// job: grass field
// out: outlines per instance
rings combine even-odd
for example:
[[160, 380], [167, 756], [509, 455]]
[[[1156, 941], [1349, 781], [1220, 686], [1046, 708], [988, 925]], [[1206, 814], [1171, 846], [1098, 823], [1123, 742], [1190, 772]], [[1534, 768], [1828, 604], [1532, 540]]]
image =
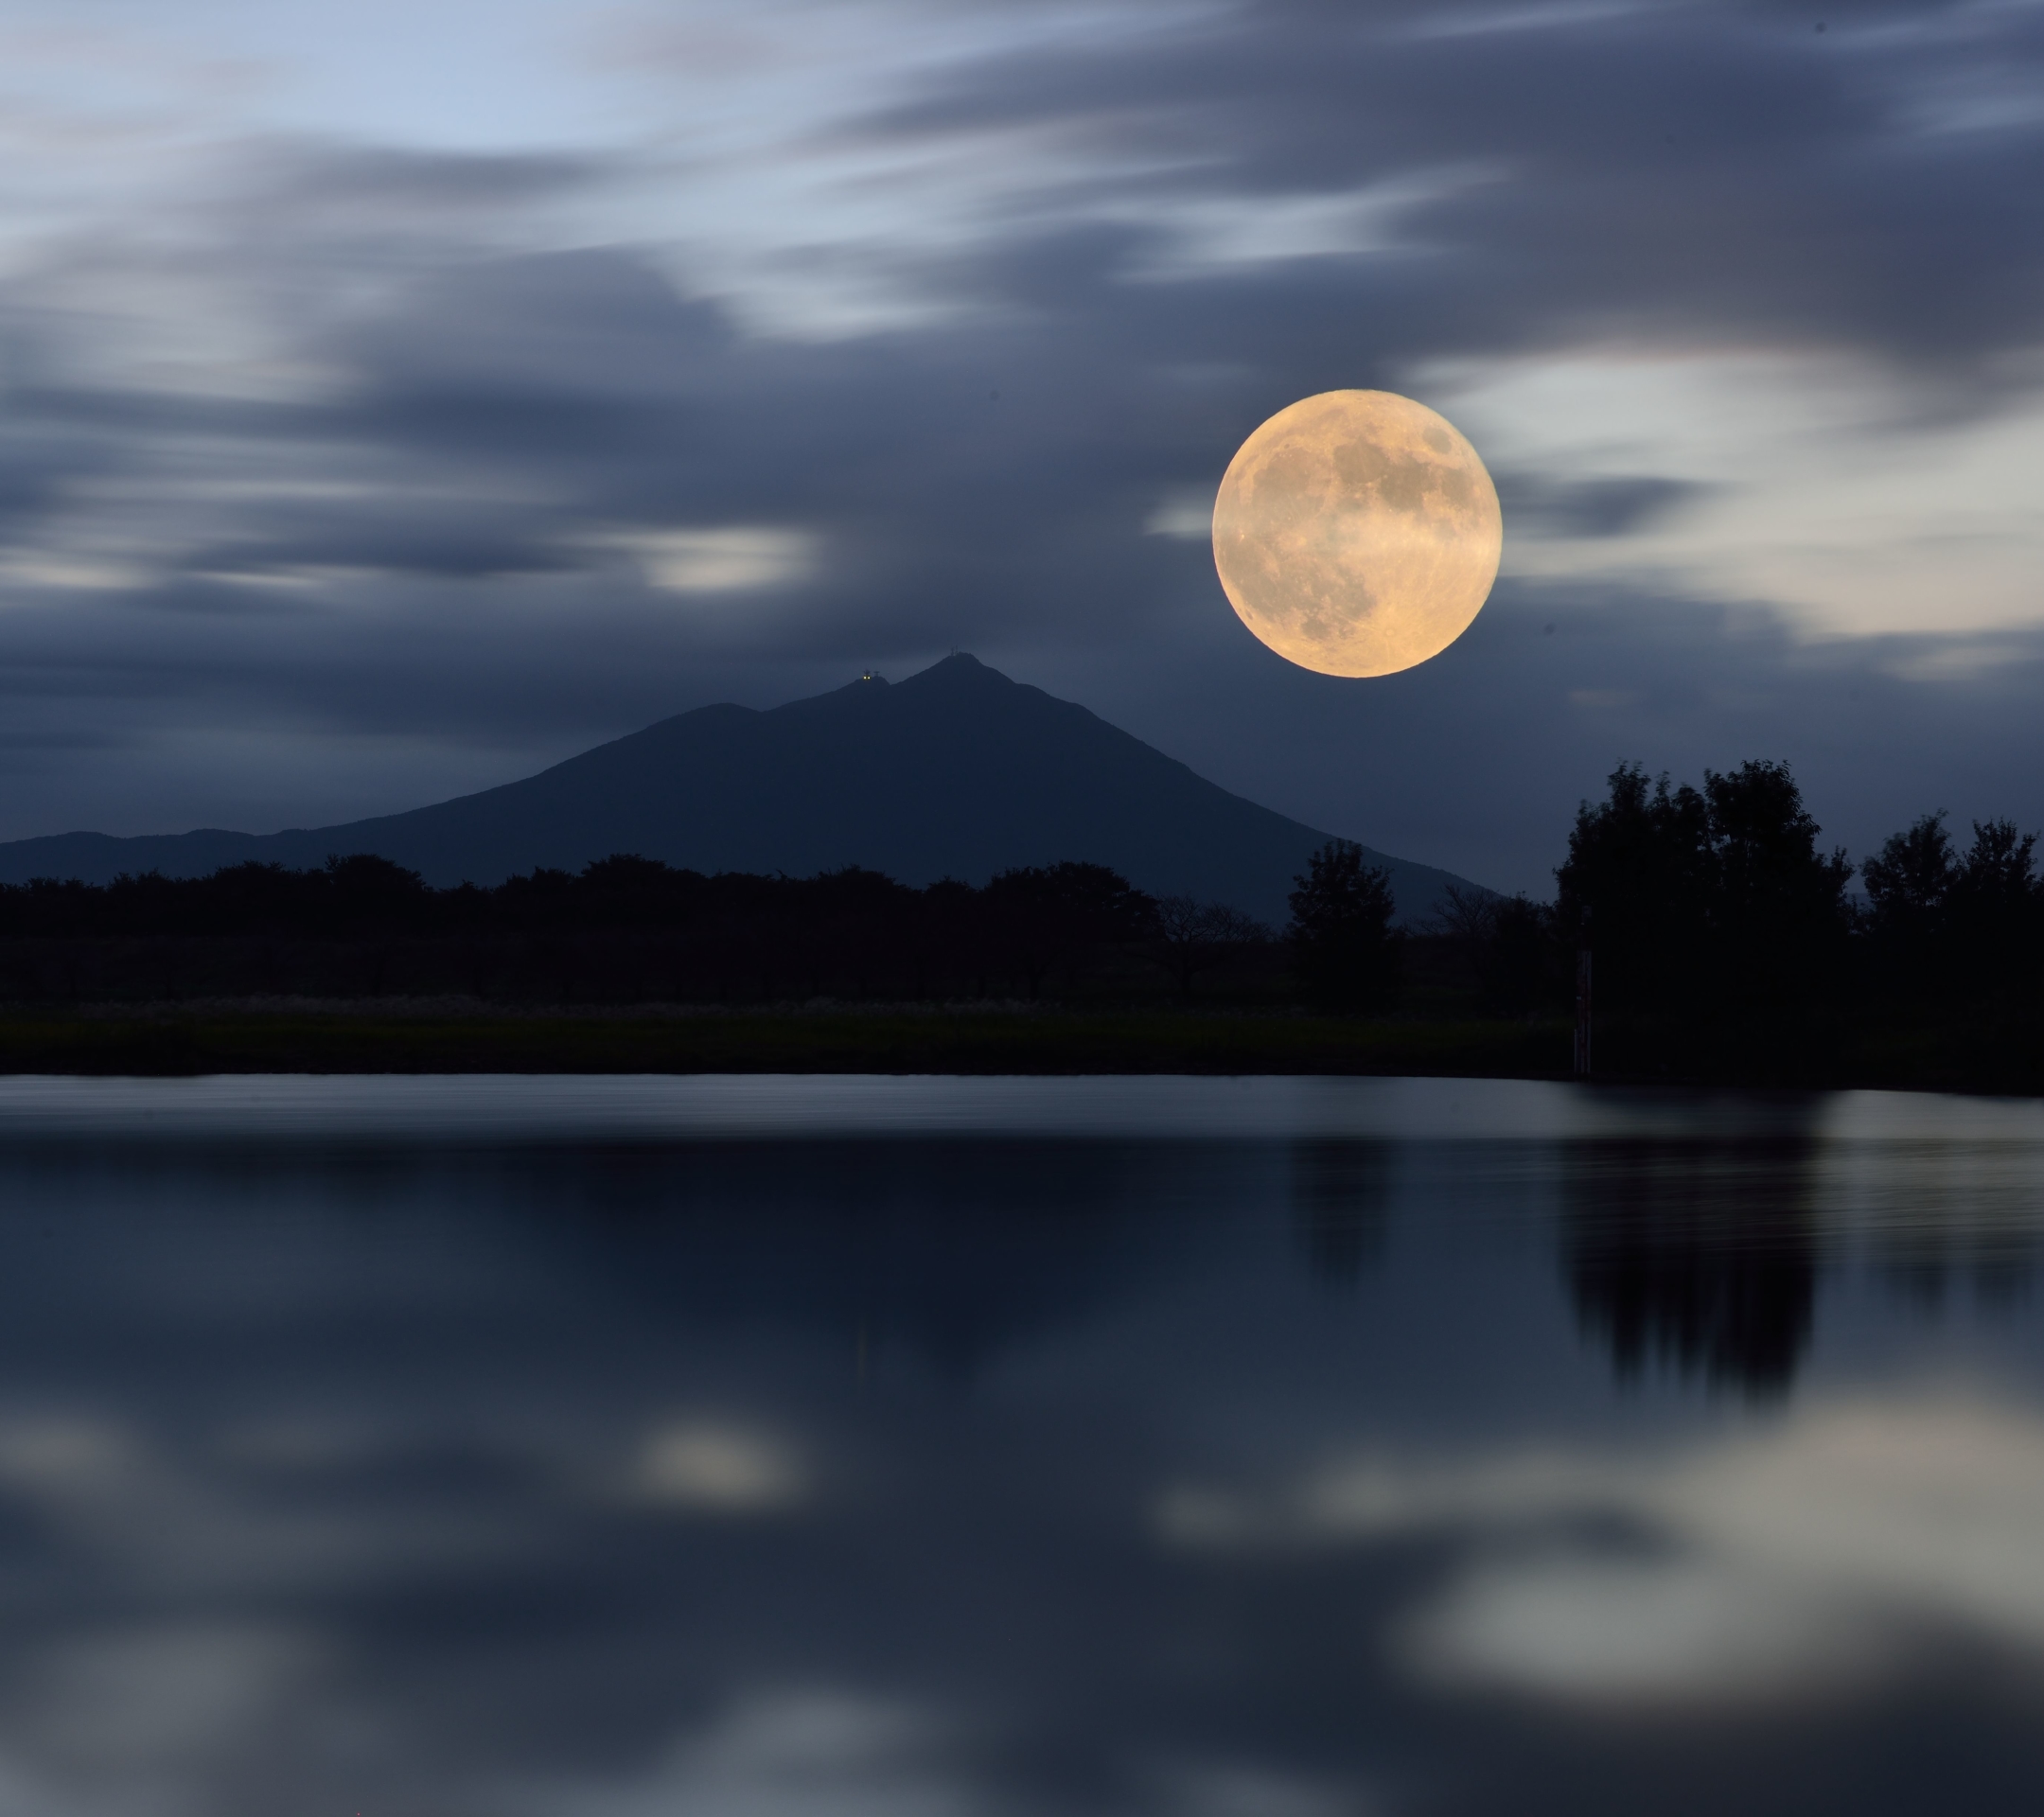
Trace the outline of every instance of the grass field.
[[993, 1073], [1411, 1073], [1548, 1077], [1567, 1072], [1569, 1035], [1561, 1024], [1354, 1020], [1278, 1014], [1067, 1011], [1000, 1008], [516, 1013], [459, 1005], [437, 1008], [369, 1003], [268, 1007], [210, 1006], [150, 1012], [0, 1013], [0, 1072], [189, 1074], [222, 1072], [558, 1072], [851, 1071]]
[[[143, 1074], [379, 1072], [803, 1072], [1347, 1074], [1567, 1078], [1571, 1029], [1559, 1018], [1527, 1023], [1445, 1015], [1348, 1019], [1255, 1008], [818, 1005], [734, 1010], [668, 1006], [517, 1009], [455, 998], [217, 1003], [0, 1009], [0, 1073]], [[1597, 1075], [1605, 1082], [1801, 1088], [1868, 1086], [2030, 1094], [2044, 1092], [2044, 1033], [2027, 1017], [1920, 1025], [1807, 1017], [1700, 1025], [1600, 1023]]]

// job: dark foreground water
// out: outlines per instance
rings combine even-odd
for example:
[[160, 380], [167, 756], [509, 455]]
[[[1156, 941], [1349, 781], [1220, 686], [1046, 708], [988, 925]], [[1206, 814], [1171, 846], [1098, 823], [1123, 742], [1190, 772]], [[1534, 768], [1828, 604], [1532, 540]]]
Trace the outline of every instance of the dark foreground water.
[[2044, 1808], [2044, 1322], [2032, 1282], [2044, 1219], [2044, 1107], [1872, 1095], [1743, 1102], [1460, 1081], [472, 1080], [0, 1082], [0, 1817], [952, 1817], [952, 1813], [2034, 1813]]

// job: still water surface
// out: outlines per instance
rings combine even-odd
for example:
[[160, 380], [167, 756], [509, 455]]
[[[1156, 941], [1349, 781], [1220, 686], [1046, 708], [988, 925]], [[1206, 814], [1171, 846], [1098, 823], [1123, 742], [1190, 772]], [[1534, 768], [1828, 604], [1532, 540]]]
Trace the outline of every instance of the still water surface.
[[1915, 1097], [1684, 1098], [1488, 1082], [825, 1079], [0, 1081], [0, 1813], [7, 1817], [943, 1817], [994, 1814], [2034, 1812], [2044, 1808], [2044, 1324], [2032, 1281], [2044, 1225], [2044, 1106]]

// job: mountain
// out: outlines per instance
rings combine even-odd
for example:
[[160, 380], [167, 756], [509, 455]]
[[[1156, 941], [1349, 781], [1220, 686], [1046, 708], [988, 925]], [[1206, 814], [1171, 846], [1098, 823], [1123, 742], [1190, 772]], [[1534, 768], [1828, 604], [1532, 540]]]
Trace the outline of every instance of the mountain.
[[[629, 852], [706, 873], [739, 871], [802, 875], [855, 863], [919, 886], [947, 874], [977, 883], [1004, 868], [1082, 858], [1109, 865], [1154, 894], [1189, 893], [1282, 923], [1292, 879], [1329, 836], [1228, 792], [1078, 705], [1060, 700], [958, 654], [893, 687], [876, 677], [766, 712], [718, 704], [670, 718], [518, 782], [402, 814], [260, 836], [216, 830], [123, 838], [79, 833], [0, 843], [0, 883], [50, 875], [103, 882], [123, 872], [191, 876], [251, 859], [306, 868], [336, 854], [375, 853], [422, 873], [431, 883], [491, 883], [539, 865], [573, 870], [611, 853]], [[1389, 869], [1401, 920], [1425, 915], [1454, 875], [1372, 851], [1369, 859]]]

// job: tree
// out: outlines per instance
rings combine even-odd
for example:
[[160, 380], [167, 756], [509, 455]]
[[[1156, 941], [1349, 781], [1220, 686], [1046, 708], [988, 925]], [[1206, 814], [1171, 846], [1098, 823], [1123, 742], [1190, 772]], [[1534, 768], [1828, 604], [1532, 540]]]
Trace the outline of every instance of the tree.
[[1604, 803], [1580, 803], [1565, 862], [1556, 873], [1559, 891], [1556, 915], [1566, 948], [1575, 949], [1588, 930], [1595, 937], [1598, 997], [1612, 1008], [1636, 1009], [1681, 1000], [1695, 992], [1698, 960], [1707, 943], [1713, 868], [1708, 803], [1692, 785], [1672, 788], [1665, 774], [1650, 785], [1642, 766], [1622, 764], [1608, 777], [1609, 798]]
[[1559, 917], [1566, 939], [1593, 934], [1600, 1000], [1629, 1010], [1665, 1010], [1735, 1004], [1768, 1006], [1808, 999], [1837, 982], [1853, 918], [1844, 892], [1853, 870], [1841, 851], [1824, 855], [1816, 847], [1821, 829], [1806, 810], [1788, 765], [1751, 760], [1727, 774], [1705, 770], [1703, 789], [1672, 787], [1665, 775], [1651, 786], [1638, 765], [1623, 765], [1611, 775], [1609, 801], [1580, 805], [1566, 862], [1558, 870]]
[[1311, 856], [1308, 874], [1296, 877], [1289, 900], [1292, 917], [1287, 932], [1295, 974], [1304, 995], [1318, 1006], [1344, 1013], [1383, 1010], [1394, 999], [1402, 973], [1401, 936], [1390, 926], [1395, 908], [1388, 871], [1365, 865], [1362, 847], [1352, 842], [1333, 839]]
[[1437, 902], [1428, 926], [1433, 936], [1452, 943], [1475, 979], [1480, 1005], [1487, 1013], [1514, 1017], [1526, 1015], [1555, 1003], [1560, 997], [1560, 952], [1555, 937], [1553, 909], [1520, 893], [1508, 897], [1450, 884]]
[[1247, 913], [1223, 904], [1201, 901], [1182, 893], [1158, 899], [1149, 939], [1154, 958], [1174, 978], [1182, 997], [1190, 997], [1195, 976], [1229, 960], [1248, 946], [1269, 941], [1271, 930]]
[[1023, 867], [1000, 873], [980, 892], [993, 935], [1024, 983], [1029, 997], [1035, 998], [1052, 967], [1062, 967], [1069, 977], [1095, 949], [1137, 940], [1148, 930], [1155, 908], [1151, 899], [1108, 867], [1086, 862], [1066, 861], [1047, 867]]
[[1946, 930], [1947, 902], [1958, 872], [1942, 810], [1922, 817], [1906, 831], [1890, 836], [1877, 855], [1863, 861], [1861, 872], [1869, 903], [1865, 925], [1873, 964], [1881, 981], [1907, 996], [1919, 995], [1937, 984], [1942, 944]]
[[1845, 891], [1854, 872], [1841, 848], [1824, 856], [1816, 844], [1822, 829], [1806, 809], [1787, 764], [1750, 760], [1727, 774], [1704, 771], [1716, 875], [1712, 910], [1718, 955], [1718, 988], [1734, 999], [1763, 1006], [1824, 996], [1837, 982], [1844, 962], [1852, 917]]
[[328, 856], [323, 873], [331, 915], [338, 924], [352, 927], [373, 926], [387, 928], [417, 921], [430, 908], [432, 894], [419, 873], [375, 854], [360, 853], [347, 856]]
[[1955, 868], [1947, 895], [1947, 945], [1959, 986], [1974, 998], [2028, 993], [2037, 981], [2039, 940], [2044, 938], [2044, 884], [2035, 873], [2035, 835], [2020, 835], [2011, 820], [1973, 822], [1974, 841]]

